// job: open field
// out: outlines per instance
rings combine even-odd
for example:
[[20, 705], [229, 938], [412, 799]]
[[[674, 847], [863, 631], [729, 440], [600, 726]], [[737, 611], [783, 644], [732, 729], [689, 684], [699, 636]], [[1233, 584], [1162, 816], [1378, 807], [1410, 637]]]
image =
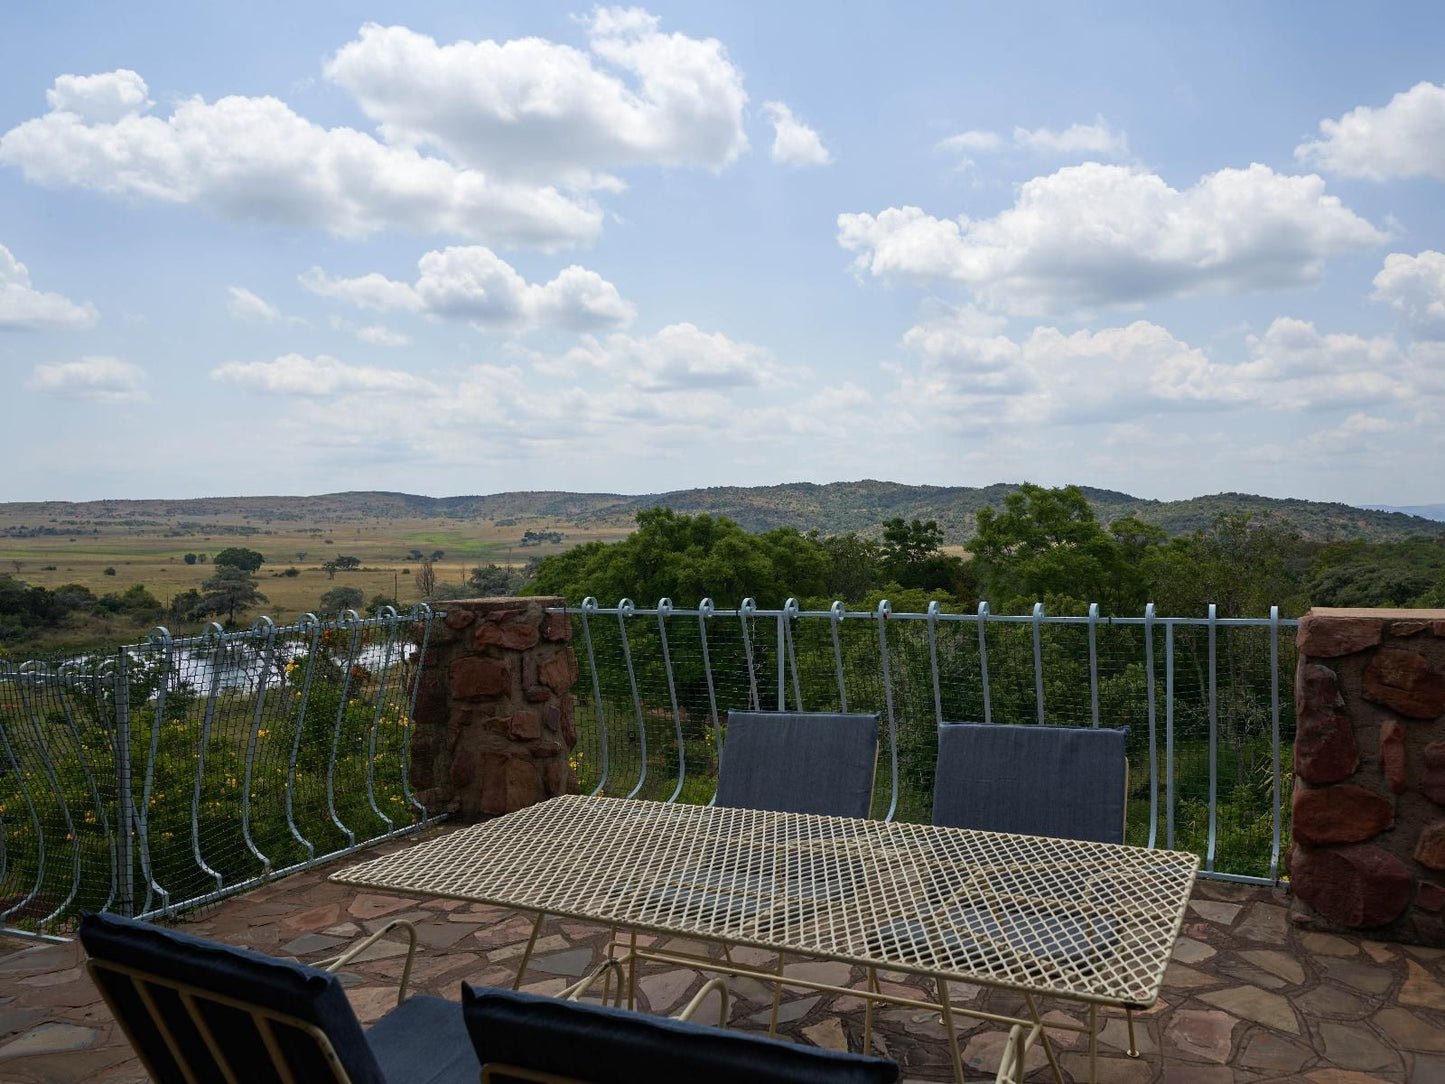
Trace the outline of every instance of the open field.
[[[142, 585], [165, 605], [177, 594], [199, 586], [211, 573], [210, 563], [186, 565], [183, 558], [189, 552], [211, 556], [228, 547], [245, 547], [264, 553], [266, 561], [257, 575], [259, 588], [269, 602], [261, 609], [280, 622], [318, 608], [321, 595], [337, 585], [359, 587], [369, 599], [378, 593], [397, 598], [404, 607], [420, 598], [413, 584], [418, 562], [407, 558], [411, 550], [444, 553], [434, 564], [438, 583], [463, 583], [474, 566], [490, 563], [520, 567], [532, 558], [546, 556], [594, 539], [616, 540], [628, 534], [631, 527], [528, 520], [526, 525], [497, 526], [491, 521], [427, 518], [318, 519], [265, 523], [235, 515], [186, 520], [186, 524], [92, 520], [57, 521], [51, 516], [0, 514], [0, 575], [12, 575], [28, 584], [53, 589], [66, 584], [82, 584], [99, 595]], [[52, 646], [84, 639], [134, 637], [138, 630], [126, 620], [102, 619], [78, 636], [60, 636]], [[337, 554], [358, 557], [363, 567], [329, 577], [322, 565]], [[563, 532], [563, 542], [520, 546], [523, 530]], [[294, 577], [279, 575], [292, 566], [300, 572]], [[36, 529], [63, 533], [33, 534]]]

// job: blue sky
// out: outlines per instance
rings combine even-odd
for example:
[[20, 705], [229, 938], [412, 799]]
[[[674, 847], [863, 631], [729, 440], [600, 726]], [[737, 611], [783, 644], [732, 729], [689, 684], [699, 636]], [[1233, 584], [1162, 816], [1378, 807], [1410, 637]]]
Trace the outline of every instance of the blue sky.
[[1398, 4], [1366, 19], [1346, 4], [680, 5], [596, 9], [574, 4], [253, 5], [15, 7], [0, 12], [0, 363], [5, 389], [6, 499], [184, 496], [392, 489], [441, 495], [538, 488], [646, 492], [693, 486], [877, 478], [945, 485], [1078, 482], [1164, 499], [1227, 491], [1406, 505], [1445, 498], [1445, 66], [1445, 7]]

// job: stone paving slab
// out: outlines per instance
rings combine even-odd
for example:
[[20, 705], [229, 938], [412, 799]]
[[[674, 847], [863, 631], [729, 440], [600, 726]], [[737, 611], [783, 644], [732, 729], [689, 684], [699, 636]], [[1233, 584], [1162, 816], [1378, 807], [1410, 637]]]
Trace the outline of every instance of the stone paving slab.
[[[1124, 1058], [1126, 1035], [1122, 1013], [1108, 1013], [1101, 1040], [1100, 1080], [1112, 1084], [1237, 1084], [1274, 1081], [1304, 1084], [1445, 1084], [1445, 951], [1295, 930], [1287, 923], [1284, 893], [1204, 881], [1195, 894], [1160, 1002], [1135, 1020], [1142, 1059]], [[456, 1000], [461, 981], [509, 986], [532, 925], [531, 916], [452, 901], [426, 901], [329, 884], [326, 869], [305, 871], [180, 921], [187, 932], [311, 962], [335, 955], [392, 917], [416, 920], [421, 937], [412, 989]], [[146, 1079], [85, 971], [79, 945], [41, 946], [0, 938], [0, 1080], [17, 1084], [122, 1084]], [[935, 1013], [893, 1006], [875, 1012], [875, 1051], [899, 1060], [907, 1081], [951, 1080], [946, 1044]], [[861, 1049], [864, 1003], [857, 997], [792, 988], [782, 996], [780, 1033], [797, 1042], [838, 1049]], [[608, 931], [571, 920], [548, 920], [538, 941], [539, 966], [529, 969], [523, 988], [554, 994], [604, 954]], [[402, 963], [399, 938], [347, 965], [346, 990], [364, 1024], [393, 1008]], [[639, 1007], [657, 1013], [676, 1012], [705, 980], [703, 975], [663, 965], [639, 967]], [[992, 1080], [1005, 1038], [996, 1025], [959, 1020], [969, 1079]], [[751, 979], [734, 979], [730, 1027], [766, 1032], [773, 990]], [[862, 988], [864, 969], [802, 959], [785, 961], [787, 974]], [[1019, 995], [954, 984], [955, 1002], [998, 1012], [1020, 1011]], [[1050, 1031], [1067, 1080], [1084, 1080], [1085, 1046], [1077, 1033]], [[883, 989], [904, 996], [927, 996], [927, 983], [905, 973], [882, 974]], [[1050, 1022], [1081, 1020], [1082, 1010], [1066, 1003], [1044, 1003]], [[1029, 1081], [1053, 1080], [1040, 1049], [1029, 1060]], [[742, 948], [735, 957], [771, 969], [773, 954]], [[709, 1000], [698, 1019], [715, 1020], [717, 1004]], [[669, 942], [674, 948], [703, 949], [698, 943]]]

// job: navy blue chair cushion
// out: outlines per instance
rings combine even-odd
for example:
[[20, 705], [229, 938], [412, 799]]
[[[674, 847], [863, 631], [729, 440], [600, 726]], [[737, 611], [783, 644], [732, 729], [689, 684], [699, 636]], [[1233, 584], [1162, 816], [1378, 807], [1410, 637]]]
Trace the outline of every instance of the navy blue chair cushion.
[[[819, 1049], [658, 1017], [516, 992], [463, 986], [463, 1016], [481, 1061], [550, 1073], [594, 1084], [891, 1084], [898, 1080], [899, 1066], [890, 1060]], [[516, 1080], [499, 1074], [494, 1080]]]
[[469, 1038], [460, 1005], [455, 1001], [422, 995], [410, 997], [367, 1030], [366, 1037], [389, 1084], [478, 1084], [480, 1064]]
[[880, 720], [877, 714], [855, 714], [730, 711], [719, 767], [717, 806], [795, 813], [865, 818], [869, 815], [878, 750]]
[[1112, 843], [1123, 843], [1125, 804], [1127, 727], [1118, 729], [967, 723], [946, 723], [940, 726], [933, 807], [934, 825]]
[[[321, 970], [114, 915], [86, 914], [79, 927], [79, 937], [90, 958], [137, 969], [298, 1018], [325, 1032], [353, 1084], [388, 1084], [337, 977]], [[242, 1081], [266, 1082], [278, 1080], [258, 1031], [247, 1012], [198, 999], [206, 1023]], [[136, 1044], [158, 1074], [159, 1084], [183, 1084], [184, 1076], [146, 1010], [133, 981], [127, 976], [99, 967], [96, 978], [131, 1031]], [[201, 1079], [224, 1078], [176, 993], [164, 987], [150, 985], [149, 990], [188, 1061], [202, 1068]], [[297, 1080], [326, 1081], [335, 1079], [316, 1042], [299, 1029], [276, 1026], [277, 1041]]]

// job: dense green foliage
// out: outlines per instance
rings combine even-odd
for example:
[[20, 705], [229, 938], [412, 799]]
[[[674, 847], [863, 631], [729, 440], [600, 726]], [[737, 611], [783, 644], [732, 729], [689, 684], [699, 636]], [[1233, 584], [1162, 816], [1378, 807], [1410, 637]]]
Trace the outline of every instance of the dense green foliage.
[[20, 642], [40, 630], [58, 628], [68, 620], [90, 616], [116, 616], [144, 625], [160, 617], [162, 609], [161, 603], [141, 585], [137, 584], [123, 592], [113, 592], [98, 596], [84, 585], [68, 584], [53, 590], [31, 585], [8, 575], [0, 575], [0, 644]]
[[1076, 487], [1051, 489], [1025, 484], [1005, 497], [1001, 509], [980, 509], [969, 562], [943, 552], [944, 533], [937, 522], [895, 517], [883, 523], [881, 542], [852, 533], [832, 537], [780, 527], [753, 535], [728, 518], [657, 508], [637, 513], [638, 530], [618, 544], [589, 543], [538, 562], [528, 593], [562, 595], [574, 604], [590, 594], [609, 606], [625, 596], [647, 606], [666, 596], [684, 607], [707, 596], [726, 606], [751, 596], [761, 607], [779, 607], [790, 596], [819, 609], [836, 597], [856, 607], [888, 596], [895, 610], [922, 610], [932, 599], [970, 609], [986, 598], [997, 612], [1022, 612], [1041, 600], [1051, 614], [1083, 613], [1095, 601], [1105, 614], [1138, 615], [1151, 600], [1160, 614], [1202, 616], [1212, 602], [1221, 617], [1263, 616], [1276, 604], [1284, 616], [1296, 616], [1312, 605], [1439, 605], [1445, 602], [1445, 535], [1395, 543], [1311, 543], [1278, 521], [1241, 512], [1221, 513], [1207, 527], [1170, 539], [1161, 528], [1130, 515], [1101, 524], [1088, 497]]

